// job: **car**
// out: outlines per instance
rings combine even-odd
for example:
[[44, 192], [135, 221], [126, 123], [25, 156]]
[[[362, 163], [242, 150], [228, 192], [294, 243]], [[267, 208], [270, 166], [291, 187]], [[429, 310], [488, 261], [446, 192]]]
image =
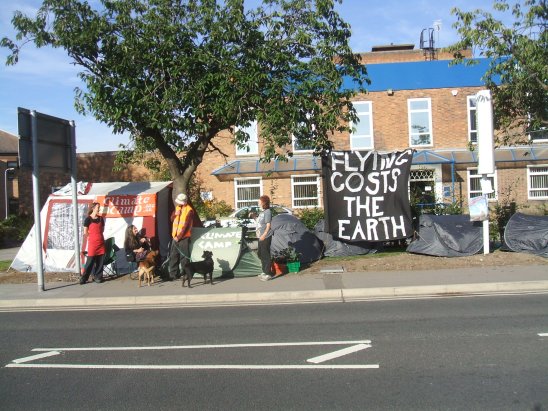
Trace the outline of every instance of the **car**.
[[[228, 216], [232, 218], [243, 219], [249, 219], [253, 217], [253, 215], [258, 216], [262, 210], [257, 204], [253, 206], [248, 206], [240, 208], [233, 212], [233, 213]], [[270, 207], [273, 216], [280, 214], [288, 213], [289, 214], [293, 214], [292, 210], [286, 207], [279, 205], [271, 205]]]
[[[256, 218], [262, 210], [257, 204], [253, 206], [248, 206], [242, 207], [236, 210], [227, 217], [222, 217], [217, 221], [207, 221], [204, 223], [204, 227], [216, 226], [225, 227], [243, 226], [247, 228], [247, 236], [251, 237], [255, 237], [256, 223]], [[289, 208], [279, 205], [272, 204], [270, 207], [273, 216], [281, 214], [293, 214], [293, 211]]]

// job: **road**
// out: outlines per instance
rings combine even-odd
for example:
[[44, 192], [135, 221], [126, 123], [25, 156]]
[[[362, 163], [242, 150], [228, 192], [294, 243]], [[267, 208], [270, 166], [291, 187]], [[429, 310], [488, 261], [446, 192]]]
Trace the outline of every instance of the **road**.
[[227, 410], [347, 410], [352, 409], [385, 410], [548, 410], [548, 298], [545, 294], [524, 296], [453, 298], [353, 303], [288, 305], [249, 307], [199, 308], [102, 311], [0, 313], [1, 333], [0, 409], [11, 410], [176, 410], [222, 409]]

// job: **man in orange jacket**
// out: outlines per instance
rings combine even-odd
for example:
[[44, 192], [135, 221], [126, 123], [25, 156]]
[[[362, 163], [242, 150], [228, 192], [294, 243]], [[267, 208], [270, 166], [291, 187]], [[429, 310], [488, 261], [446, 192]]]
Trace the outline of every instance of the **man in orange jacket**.
[[172, 234], [171, 232], [172, 242], [169, 257], [169, 280], [177, 279], [181, 277], [181, 272], [190, 260], [190, 242], [194, 216], [194, 211], [188, 203], [188, 199], [186, 194], [181, 193], [177, 195], [174, 201], [176, 206], [171, 216], [172, 226]]

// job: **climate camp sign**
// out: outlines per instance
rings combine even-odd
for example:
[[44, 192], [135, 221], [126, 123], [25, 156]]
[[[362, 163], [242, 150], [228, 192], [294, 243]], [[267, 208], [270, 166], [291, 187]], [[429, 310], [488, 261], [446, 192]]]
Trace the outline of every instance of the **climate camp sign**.
[[367, 241], [371, 242], [386, 241], [406, 238], [412, 235], [412, 219], [408, 196], [408, 184], [413, 152], [412, 148], [403, 151], [381, 154], [374, 151], [333, 151], [322, 157], [322, 163], [325, 192], [325, 206], [326, 226], [325, 231], [330, 233], [334, 238], [346, 242], [354, 242]]

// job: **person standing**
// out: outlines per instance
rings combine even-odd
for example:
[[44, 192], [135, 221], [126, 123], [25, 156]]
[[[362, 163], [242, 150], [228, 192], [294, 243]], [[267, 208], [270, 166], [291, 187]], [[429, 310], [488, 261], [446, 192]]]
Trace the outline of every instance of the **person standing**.
[[190, 245], [191, 235], [194, 217], [194, 211], [188, 203], [187, 194], [181, 193], [174, 200], [176, 207], [171, 216], [172, 226], [172, 238], [169, 259], [169, 280], [172, 281], [181, 277], [181, 272], [190, 260]]
[[256, 232], [258, 240], [258, 255], [261, 261], [262, 269], [263, 272], [258, 276], [261, 281], [267, 281], [272, 279], [271, 258], [270, 250], [272, 238], [271, 222], [272, 220], [272, 212], [270, 208], [270, 198], [266, 195], [264, 195], [259, 198], [259, 205], [263, 211], [259, 215], [257, 221], [257, 227]]
[[83, 223], [84, 227], [83, 232], [84, 238], [87, 237], [87, 257], [83, 273], [80, 279], [80, 284], [82, 285], [87, 283], [90, 275], [93, 275], [93, 281], [97, 283], [103, 282], [103, 266], [106, 249], [104, 237], [103, 235], [105, 224], [104, 218], [99, 215], [100, 207], [100, 203], [94, 202], [89, 206], [88, 215]]

